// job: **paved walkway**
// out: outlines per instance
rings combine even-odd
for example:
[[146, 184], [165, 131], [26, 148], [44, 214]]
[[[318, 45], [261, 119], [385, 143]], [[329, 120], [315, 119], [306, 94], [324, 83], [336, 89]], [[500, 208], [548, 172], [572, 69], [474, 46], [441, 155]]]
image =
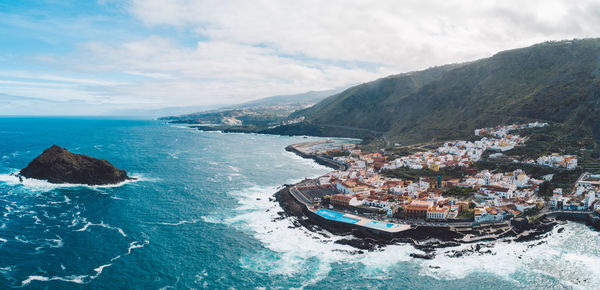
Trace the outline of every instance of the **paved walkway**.
[[[327, 209], [327, 211], [343, 214], [340, 216], [346, 219], [357, 220], [359, 221], [350, 224], [362, 226], [368, 228], [382, 231], [391, 233], [395, 233], [410, 229], [412, 227], [407, 224], [402, 224], [378, 221], [360, 216], [332, 211]], [[343, 222], [320, 214], [316, 212], [322, 208], [317, 208], [312, 205], [311, 201], [306, 198], [294, 185], [289, 190], [292, 196], [299, 202], [305, 204], [310, 211], [327, 219], [334, 220], [334, 221]]]

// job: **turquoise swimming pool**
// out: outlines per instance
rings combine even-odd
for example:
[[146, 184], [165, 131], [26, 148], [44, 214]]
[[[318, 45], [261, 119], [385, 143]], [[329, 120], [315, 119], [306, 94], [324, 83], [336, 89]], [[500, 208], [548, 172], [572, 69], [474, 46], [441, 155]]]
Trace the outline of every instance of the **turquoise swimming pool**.
[[354, 224], [358, 222], [359, 220], [357, 219], [350, 218], [346, 217], [343, 217], [344, 213], [341, 213], [329, 210], [324, 209], [320, 209], [315, 212], [315, 213], [322, 217], [326, 218], [326, 219], [347, 223]]
[[368, 221], [364, 226], [376, 229], [386, 230], [391, 228], [395, 225], [391, 223], [386, 223], [375, 221]]

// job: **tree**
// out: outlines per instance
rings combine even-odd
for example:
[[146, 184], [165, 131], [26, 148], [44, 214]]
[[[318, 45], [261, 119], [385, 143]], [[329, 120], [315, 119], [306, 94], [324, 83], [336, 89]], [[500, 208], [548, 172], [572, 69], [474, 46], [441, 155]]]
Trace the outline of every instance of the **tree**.
[[538, 190], [538, 194], [545, 197], [547, 196], [551, 196], [553, 192], [553, 189], [550, 182], [549, 181], [545, 181], [539, 186]]

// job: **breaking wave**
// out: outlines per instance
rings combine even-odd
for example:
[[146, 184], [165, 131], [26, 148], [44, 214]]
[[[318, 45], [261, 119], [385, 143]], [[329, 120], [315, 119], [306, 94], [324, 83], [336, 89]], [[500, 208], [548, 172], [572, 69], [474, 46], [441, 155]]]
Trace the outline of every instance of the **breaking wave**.
[[77, 188], [84, 187], [92, 189], [115, 188], [138, 182], [147, 181], [155, 181], [158, 179], [147, 178], [140, 174], [134, 174], [130, 175], [135, 179], [130, 180], [126, 180], [117, 184], [103, 185], [70, 184], [66, 183], [59, 184], [53, 183], [43, 180], [21, 177], [17, 176], [18, 171], [14, 171], [13, 173], [5, 174], [0, 174], [0, 183], [3, 183], [9, 186], [18, 186], [30, 191], [39, 192], [45, 192], [60, 188]]
[[[254, 271], [271, 275], [303, 275], [309, 285], [325, 278], [335, 265], [345, 263], [361, 268], [362, 278], [388, 278], [396, 274], [394, 270], [399, 264], [406, 262], [419, 266], [419, 275], [440, 280], [452, 280], [461, 279], [477, 273], [488, 273], [516, 283], [521, 283], [519, 276], [535, 274], [556, 281], [565, 287], [581, 286], [585, 288], [600, 284], [600, 269], [594, 265], [600, 265], [600, 250], [595, 245], [600, 244], [600, 234], [590, 230], [582, 224], [570, 223], [554, 229], [548, 237], [529, 242], [515, 242], [499, 241], [486, 243], [481, 250], [473, 250], [475, 244], [466, 244], [450, 248], [439, 249], [435, 258], [431, 260], [412, 258], [410, 254], [423, 252], [407, 244], [391, 245], [379, 250], [362, 252], [350, 246], [335, 243], [338, 239], [349, 238], [334, 235], [326, 231], [312, 231], [294, 223], [295, 218], [283, 218], [277, 213], [283, 210], [277, 203], [268, 199], [278, 188], [255, 186], [246, 190], [230, 192], [230, 195], [236, 198], [238, 203], [233, 216], [224, 217], [214, 216], [202, 217], [205, 222], [222, 223], [243, 231], [248, 231], [265, 246], [266, 250], [252, 255], [244, 256], [240, 261], [243, 266]], [[465, 252], [463, 256], [452, 256], [456, 252]]]

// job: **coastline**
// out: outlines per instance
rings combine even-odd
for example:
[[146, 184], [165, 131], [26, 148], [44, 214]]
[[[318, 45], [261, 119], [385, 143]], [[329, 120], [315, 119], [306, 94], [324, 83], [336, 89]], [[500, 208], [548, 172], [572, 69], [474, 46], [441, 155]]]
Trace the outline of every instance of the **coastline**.
[[287, 146], [285, 148], [286, 151], [291, 152], [303, 158], [315, 160], [314, 161], [319, 164], [331, 168], [335, 170], [345, 170], [347, 167], [347, 165], [342, 163], [337, 162], [334, 160], [326, 157], [322, 155], [316, 155], [307, 153], [302, 150], [302, 148], [324, 143], [326, 143], [329, 141], [324, 140], [322, 141], [317, 141], [298, 143]]
[[[531, 221], [522, 217], [507, 221], [474, 225], [461, 225], [448, 223], [443, 226], [427, 225], [411, 225], [409, 229], [393, 233], [388, 231], [332, 220], [315, 213], [315, 209], [305, 201], [301, 201], [289, 191], [311, 180], [306, 178], [304, 181], [291, 185], [287, 184], [273, 196], [283, 209], [283, 215], [296, 218], [299, 224], [311, 230], [322, 228], [336, 235], [345, 236], [338, 243], [347, 244], [362, 250], [374, 250], [387, 245], [400, 244], [410, 244], [427, 253], [423, 255], [415, 254], [416, 258], [430, 259], [434, 257], [436, 249], [455, 246], [463, 244], [476, 244], [473, 250], [479, 251], [484, 242], [490, 242], [502, 239], [506, 242], [520, 242], [536, 240], [543, 237], [557, 226], [568, 221], [583, 223], [600, 232], [600, 217], [589, 213], [575, 212], [544, 212]], [[337, 170], [345, 167], [324, 157], [303, 152], [300, 147], [307, 146], [309, 142], [291, 144], [284, 149], [287, 151], [292, 152], [303, 158], [311, 159], [320, 164]], [[455, 256], [465, 254], [456, 252]]]
[[[416, 255], [417, 258], [429, 259], [434, 257], [435, 249], [457, 246], [463, 244], [473, 244], [477, 248], [486, 247], [483, 243], [491, 242], [502, 239], [506, 242], [522, 242], [536, 240], [543, 237], [557, 226], [569, 221], [583, 223], [600, 232], [600, 217], [588, 213], [574, 212], [546, 212], [539, 215], [531, 222], [524, 218], [516, 218], [510, 221], [494, 222], [468, 226], [458, 225], [448, 222], [445, 226], [413, 225], [410, 229], [397, 233], [392, 234], [372, 228], [357, 226], [324, 218], [310, 210], [304, 203], [297, 200], [290, 194], [289, 189], [311, 179], [306, 179], [302, 182], [291, 185], [287, 184], [273, 196], [283, 209], [282, 215], [296, 218], [299, 225], [313, 231], [324, 229], [335, 235], [344, 236], [338, 243], [350, 245], [360, 250], [372, 250], [394, 244], [410, 244], [427, 253], [426, 255]], [[335, 170], [343, 170], [347, 168], [345, 164], [341, 164], [323, 155], [315, 155], [301, 149], [320, 143], [328, 142], [324, 140], [297, 143], [286, 146], [285, 150], [303, 158], [312, 160], [319, 164]], [[250, 132], [215, 130], [225, 133], [250, 133]], [[251, 132], [257, 134], [286, 135], [261, 132]], [[194, 126], [189, 127], [204, 130]]]
[[298, 201], [289, 191], [296, 185], [286, 185], [274, 194], [275, 200], [280, 204], [286, 216], [297, 218], [299, 224], [309, 229], [321, 228], [339, 236], [352, 236], [353, 239], [341, 240], [346, 243], [362, 250], [373, 250], [383, 246], [402, 243], [412, 244], [417, 248], [429, 253], [436, 249], [455, 246], [462, 244], [485, 242], [512, 237], [514, 241], [530, 241], [542, 236], [552, 230], [561, 221], [548, 217], [541, 218], [532, 223], [517, 224], [501, 223], [486, 224], [475, 227], [431, 226], [412, 226], [406, 230], [395, 233], [391, 233], [364, 227], [326, 219], [314, 213], [305, 204]]

